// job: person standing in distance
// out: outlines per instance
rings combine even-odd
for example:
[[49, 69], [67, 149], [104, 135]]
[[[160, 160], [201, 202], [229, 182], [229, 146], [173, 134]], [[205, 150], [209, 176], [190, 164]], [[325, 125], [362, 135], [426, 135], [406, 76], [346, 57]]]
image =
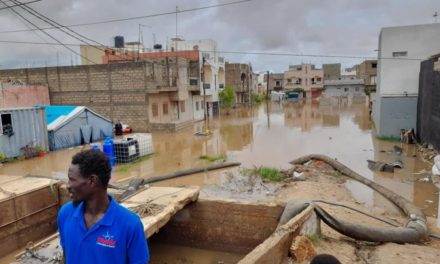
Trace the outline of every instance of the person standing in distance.
[[111, 166], [108, 158], [103, 152], [95, 150], [85, 150], [74, 155], [68, 171], [68, 182], [67, 187], [72, 200], [66, 204], [60, 209], [57, 219], [60, 241], [63, 250], [65, 263], [70, 264], [81, 263], [85, 264], [89, 263], [98, 264], [118, 263], [141, 264], [148, 263], [150, 259], [149, 251], [142, 223], [139, 216], [117, 203], [112, 197], [107, 194], [107, 188], [111, 173]]

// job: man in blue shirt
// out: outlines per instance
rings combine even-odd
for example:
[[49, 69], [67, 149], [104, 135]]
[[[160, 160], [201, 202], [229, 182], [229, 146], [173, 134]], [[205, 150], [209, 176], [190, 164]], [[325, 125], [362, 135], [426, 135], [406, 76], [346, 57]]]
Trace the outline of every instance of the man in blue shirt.
[[69, 181], [67, 187], [73, 200], [62, 207], [57, 218], [61, 244], [64, 254], [65, 263], [70, 264], [83, 263], [104, 264], [113, 263], [148, 263], [150, 257], [142, 223], [137, 215], [117, 203], [112, 197], [107, 194], [107, 188], [111, 173], [109, 158], [103, 153], [95, 150], [85, 150], [73, 156], [68, 172]]

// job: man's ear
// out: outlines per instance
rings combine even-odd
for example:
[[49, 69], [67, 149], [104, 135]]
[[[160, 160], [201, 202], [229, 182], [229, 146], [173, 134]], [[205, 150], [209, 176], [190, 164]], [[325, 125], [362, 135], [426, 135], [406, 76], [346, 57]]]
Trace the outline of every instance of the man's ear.
[[99, 184], [99, 179], [97, 175], [93, 174], [90, 177], [91, 186], [93, 187], [97, 187]]

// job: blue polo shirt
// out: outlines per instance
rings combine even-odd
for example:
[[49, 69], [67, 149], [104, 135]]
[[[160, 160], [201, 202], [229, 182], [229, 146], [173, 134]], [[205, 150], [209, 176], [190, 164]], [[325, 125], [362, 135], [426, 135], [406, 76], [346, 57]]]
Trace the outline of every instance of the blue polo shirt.
[[59, 212], [57, 218], [61, 244], [64, 254], [65, 263], [70, 264], [75, 264], [79, 263], [83, 264], [118, 263], [131, 263], [141, 264], [148, 263], [150, 257], [146, 239], [142, 223], [137, 215], [119, 204], [109, 195], [110, 204], [103, 218], [87, 231], [84, 218], [84, 203], [82, 202], [74, 208], [72, 201], [64, 205]]

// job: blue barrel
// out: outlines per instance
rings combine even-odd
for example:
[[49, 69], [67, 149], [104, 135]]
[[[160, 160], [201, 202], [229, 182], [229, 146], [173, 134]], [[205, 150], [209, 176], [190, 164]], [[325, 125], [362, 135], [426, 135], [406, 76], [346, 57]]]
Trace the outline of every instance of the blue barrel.
[[111, 167], [114, 167], [115, 165], [114, 147], [113, 140], [109, 137], [107, 137], [104, 142], [103, 145], [103, 152], [109, 157], [110, 161]]

